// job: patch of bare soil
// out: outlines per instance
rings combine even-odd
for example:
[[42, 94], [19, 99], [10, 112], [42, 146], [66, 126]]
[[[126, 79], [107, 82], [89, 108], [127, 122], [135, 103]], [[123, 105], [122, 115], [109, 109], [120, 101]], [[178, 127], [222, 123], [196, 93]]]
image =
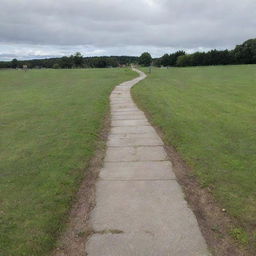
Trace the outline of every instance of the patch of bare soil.
[[100, 141], [98, 142], [97, 149], [94, 156], [91, 160], [89, 166], [85, 171], [85, 175], [83, 179], [82, 183], [76, 197], [75, 201], [70, 213], [69, 219], [64, 232], [61, 236], [57, 244], [57, 248], [53, 252], [52, 256], [86, 256], [86, 248], [85, 248], [88, 237], [93, 233], [93, 229], [90, 226], [88, 222], [89, 215], [91, 211], [95, 205], [95, 187], [96, 181], [98, 177], [99, 172], [102, 167], [103, 161], [105, 154], [107, 137], [110, 129], [110, 115], [109, 113], [105, 119], [104, 127], [100, 137]]
[[[230, 230], [236, 225], [236, 221], [229, 216], [223, 208], [218, 204], [213, 195], [210, 188], [202, 188], [197, 180], [190, 167], [185, 162], [172, 145], [165, 145], [165, 149], [173, 165], [173, 170], [177, 178], [178, 183], [182, 186], [184, 194], [189, 205], [196, 217], [203, 235], [212, 254], [218, 256], [252, 256], [254, 255], [238, 244], [229, 234]], [[164, 135], [161, 129], [152, 125], [156, 130], [159, 136], [164, 140]], [[149, 121], [151, 117], [146, 113], [145, 113]]]

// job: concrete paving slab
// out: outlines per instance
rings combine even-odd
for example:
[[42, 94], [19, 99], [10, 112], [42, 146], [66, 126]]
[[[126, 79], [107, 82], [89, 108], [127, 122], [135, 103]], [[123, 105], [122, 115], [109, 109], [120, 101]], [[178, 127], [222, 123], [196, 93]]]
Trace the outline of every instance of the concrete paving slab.
[[163, 147], [161, 146], [138, 146], [136, 147], [108, 147], [106, 153], [105, 161], [108, 162], [113, 161], [117, 162], [122, 161], [160, 161], [167, 160], [167, 155]]
[[119, 92], [128, 91], [130, 90], [130, 87], [128, 86], [119, 86], [121, 85], [117, 86], [116, 85], [115, 92]]
[[172, 164], [168, 161], [156, 161], [158, 162], [151, 161], [146, 162], [106, 162], [103, 167], [100, 173], [100, 178], [106, 180], [153, 180], [172, 179], [176, 179], [176, 178], [172, 170]]
[[129, 97], [129, 93], [125, 94], [112, 95], [110, 96], [110, 100], [113, 101], [117, 100], [121, 101], [122, 100], [126, 101], [127, 97]]
[[[118, 237], [119, 244], [113, 243], [113, 238], [117, 238], [115, 234], [111, 237], [108, 235], [93, 235], [90, 241], [87, 245], [87, 251], [90, 256], [95, 255], [107, 255], [100, 253], [108, 252], [112, 255], [120, 255], [124, 256], [137, 255], [145, 256], [149, 255], [200, 256], [206, 256], [208, 253], [206, 246], [192, 212], [188, 207], [183, 194], [179, 186], [176, 181], [99, 181], [97, 185], [97, 204], [91, 215], [91, 221], [96, 232], [119, 232]], [[99, 250], [98, 248], [104, 248]]]
[[118, 127], [112, 127], [111, 129], [111, 133], [114, 134], [121, 134], [125, 133], [136, 134], [151, 133], [155, 133], [155, 131], [153, 127], [151, 126], [118, 126], [120, 127], [116, 126]]
[[[120, 90], [117, 86], [115, 89], [115, 95], [117, 95], [126, 94], [130, 92], [130, 88], [127, 88], [123, 89], [125, 88], [120, 88]], [[114, 95], [114, 92], [112, 92], [112, 95]]]
[[133, 120], [136, 120], [138, 118], [142, 118], [146, 120], [147, 120], [143, 114], [138, 112], [136, 113], [137, 112], [133, 112], [133, 114], [132, 114], [128, 112], [124, 112], [120, 113], [122, 114], [118, 113], [115, 112], [111, 114], [111, 117], [113, 120], [118, 118], [119, 120], [122, 119], [132, 120], [132, 117], [136, 118]]
[[112, 133], [111, 131], [108, 137], [108, 140], [119, 138], [121, 139], [124, 138], [134, 139], [147, 138], [152, 138], [156, 139], [160, 141], [162, 141], [156, 132], [153, 131], [142, 133]]
[[115, 109], [119, 109], [132, 108], [136, 108], [136, 106], [132, 104], [120, 105], [122, 104], [110, 104], [111, 108]]
[[130, 93], [130, 89], [128, 87], [126, 91], [119, 91], [119, 87], [117, 85], [114, 90], [112, 92], [110, 96], [115, 95], [115, 96], [125, 94], [129, 94]]
[[112, 120], [143, 120], [147, 121], [147, 120], [144, 115], [138, 114], [136, 115], [112, 115]]
[[121, 98], [119, 98], [120, 96], [117, 98], [118, 97], [114, 98], [110, 98], [110, 103], [115, 103], [122, 104], [121, 100], [125, 101], [124, 102], [124, 104], [129, 103], [131, 104], [135, 102], [132, 102], [134, 101], [128, 100], [123, 99], [126, 97], [126, 98], [130, 96], [128, 95], [123, 95], [123, 97]]
[[150, 125], [147, 120], [112, 120], [111, 125], [112, 126], [126, 126], [124, 127], [129, 126], [143, 126]]
[[129, 92], [125, 93], [120, 94], [122, 93], [120, 93], [116, 95], [110, 95], [110, 100], [113, 101], [121, 101], [123, 100], [125, 102], [132, 102], [133, 104], [133, 100], [129, 97]]
[[136, 107], [136, 105], [131, 103], [128, 103], [124, 105], [117, 103], [112, 103], [110, 104], [112, 108], [116, 108], [118, 109], [122, 108], [120, 109], [125, 108], [129, 108]]
[[125, 101], [127, 100], [132, 101], [132, 100], [129, 96], [130, 92], [128, 91], [126, 92], [120, 92], [116, 94], [112, 93], [110, 96], [111, 101], [113, 99], [121, 99]]
[[113, 99], [122, 99], [126, 101], [127, 100], [132, 101], [132, 100], [129, 96], [130, 92], [129, 91], [125, 92], [119, 92], [115, 94], [113, 92], [110, 96], [111, 101]]
[[[121, 103], [125, 104], [130, 103], [128, 104], [133, 104], [133, 101], [129, 100], [126, 100], [122, 98], [121, 99], [117, 98], [113, 98], [115, 99], [111, 98], [110, 101], [110, 103], [114, 103], [123, 104]], [[130, 97], [128, 95], [125, 97]], [[121, 102], [122, 99], [124, 102]]]
[[113, 146], [111, 147], [118, 146], [118, 147], [125, 146], [154, 146], [163, 145], [163, 144], [162, 140], [158, 137], [153, 137], [155, 136], [150, 137], [146, 137], [142, 138], [138, 137], [119, 137], [115, 136], [114, 138], [113, 136], [109, 138], [107, 142], [107, 146]]
[[124, 100], [120, 99], [122, 100], [118, 99], [111, 99], [111, 105], [116, 104], [130, 104], [134, 105], [133, 101], [131, 100]]
[[129, 97], [130, 94], [130, 90], [128, 90], [125, 92], [126, 91], [118, 92], [114, 91], [111, 93], [110, 98], [114, 97], [117, 98], [121, 98], [127, 97], [125, 98], [126, 100], [128, 95]]
[[120, 112], [118, 113], [114, 112], [110, 114], [113, 116], [129, 116], [127, 117], [131, 116], [135, 116], [133, 115], [139, 116], [143, 116], [145, 119], [145, 116], [143, 112], [138, 110], [136, 111], [130, 111], [130, 113], [126, 111]]
[[112, 113], [119, 112], [123, 112], [128, 111], [126, 112], [137, 111], [138, 109], [136, 107], [122, 108], [111, 107], [111, 111]]
[[[111, 101], [110, 105], [113, 106], [118, 106], [116, 107], [123, 106], [119, 101]], [[130, 102], [126, 102], [125, 105], [125, 106], [130, 107], [135, 107], [135, 105], [134, 104]]]
[[112, 111], [111, 116], [125, 116], [136, 115], [140, 115], [145, 116], [143, 112], [138, 110], [134, 111], [123, 111], [113, 112]]
[[129, 104], [134, 105], [136, 104], [132, 101], [123, 100], [125, 101], [123, 102], [119, 102], [121, 101], [115, 102], [118, 100], [111, 100], [110, 103], [111, 105], [115, 104], [116, 105], [131, 105]]
[[177, 245], [160, 243], [156, 240], [155, 236], [147, 232], [139, 234], [134, 233], [116, 234], [96, 234], [92, 236], [88, 242], [87, 247], [88, 256], [210, 256], [204, 249], [190, 248], [191, 244], [185, 245], [180, 247]]

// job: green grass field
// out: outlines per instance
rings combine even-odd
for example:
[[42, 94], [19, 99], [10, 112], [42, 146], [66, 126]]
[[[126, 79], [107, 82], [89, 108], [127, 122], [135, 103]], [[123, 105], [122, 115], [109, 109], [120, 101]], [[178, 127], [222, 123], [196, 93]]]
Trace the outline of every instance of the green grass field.
[[47, 255], [54, 245], [57, 235], [63, 228], [74, 194], [78, 190], [79, 184], [90, 159], [93, 155], [103, 123], [105, 115], [109, 108], [108, 97], [114, 86], [123, 81], [131, 79], [137, 75], [130, 70], [126, 69], [83, 69], [79, 70], [30, 70], [26, 72], [19, 70], [10, 70], [0, 71], [0, 166], [1, 174], [0, 193], [1, 197], [0, 224], [1, 228], [0, 233], [0, 256], [18, 256], [27, 255], [32, 256]]
[[252, 243], [253, 237], [256, 238], [256, 123], [256, 65], [240, 66], [199, 67], [185, 68], [154, 69], [147, 79], [135, 86], [132, 91], [135, 99], [143, 109], [148, 112], [153, 123], [162, 129], [167, 143], [172, 144], [192, 168], [203, 186], [212, 186], [214, 194], [222, 206], [227, 209], [228, 213], [239, 221], [239, 227], [234, 227], [231, 233], [244, 244]]

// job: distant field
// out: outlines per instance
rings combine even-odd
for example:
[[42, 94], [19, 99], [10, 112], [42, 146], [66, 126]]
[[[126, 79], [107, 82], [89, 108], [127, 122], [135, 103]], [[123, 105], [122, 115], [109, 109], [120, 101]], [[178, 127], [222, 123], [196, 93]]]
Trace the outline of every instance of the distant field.
[[166, 142], [172, 144], [194, 170], [203, 186], [212, 186], [216, 197], [229, 214], [237, 218], [241, 222], [241, 227], [237, 227], [231, 230], [231, 234], [242, 243], [246, 244], [255, 242], [256, 238], [256, 120], [256, 65], [200, 67], [188, 68], [154, 69], [147, 79], [136, 85], [132, 92], [139, 105], [150, 114], [153, 123], [162, 129], [165, 135]]
[[48, 255], [49, 250], [54, 246], [56, 236], [63, 226], [63, 221], [69, 209], [72, 198], [77, 189], [89, 160], [93, 155], [100, 131], [102, 127], [104, 118], [109, 106], [108, 97], [114, 86], [123, 81], [133, 78], [137, 75], [128, 69], [79, 69], [75, 70], [31, 70], [27, 72], [16, 70], [0, 70], [0, 181], [1, 208], [0, 213], [0, 256], [43, 255]]

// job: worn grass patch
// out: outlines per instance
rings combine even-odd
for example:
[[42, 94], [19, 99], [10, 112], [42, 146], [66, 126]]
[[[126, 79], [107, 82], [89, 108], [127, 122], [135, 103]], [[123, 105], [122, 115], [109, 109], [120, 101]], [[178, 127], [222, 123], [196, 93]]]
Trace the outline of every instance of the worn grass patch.
[[[182, 68], [154, 69], [147, 79], [135, 86], [132, 90], [135, 99], [143, 109], [149, 113], [154, 124], [163, 130], [166, 142], [172, 144], [192, 168], [199, 179], [202, 186], [211, 188], [215, 196], [229, 215], [235, 217], [240, 226], [231, 231], [232, 235], [243, 244], [249, 243], [251, 247], [255, 242], [252, 235], [256, 230], [256, 155], [256, 65], [243, 65], [241, 66], [229, 66]], [[251, 235], [245, 235], [244, 229]]]
[[34, 255], [46, 255], [51, 250], [55, 243], [56, 237], [63, 227], [63, 223], [67, 215], [74, 195], [78, 188], [89, 160], [93, 155], [100, 131], [102, 127], [105, 115], [109, 107], [108, 97], [114, 86], [119, 83], [133, 78], [137, 75], [128, 69], [90, 69], [86, 70], [30, 70], [26, 72], [15, 70], [0, 71], [0, 142], [0, 157], [1, 181], [0, 185], [1, 203], [0, 215], [1, 219], [0, 241], [1, 247], [0, 252], [1, 256]]

